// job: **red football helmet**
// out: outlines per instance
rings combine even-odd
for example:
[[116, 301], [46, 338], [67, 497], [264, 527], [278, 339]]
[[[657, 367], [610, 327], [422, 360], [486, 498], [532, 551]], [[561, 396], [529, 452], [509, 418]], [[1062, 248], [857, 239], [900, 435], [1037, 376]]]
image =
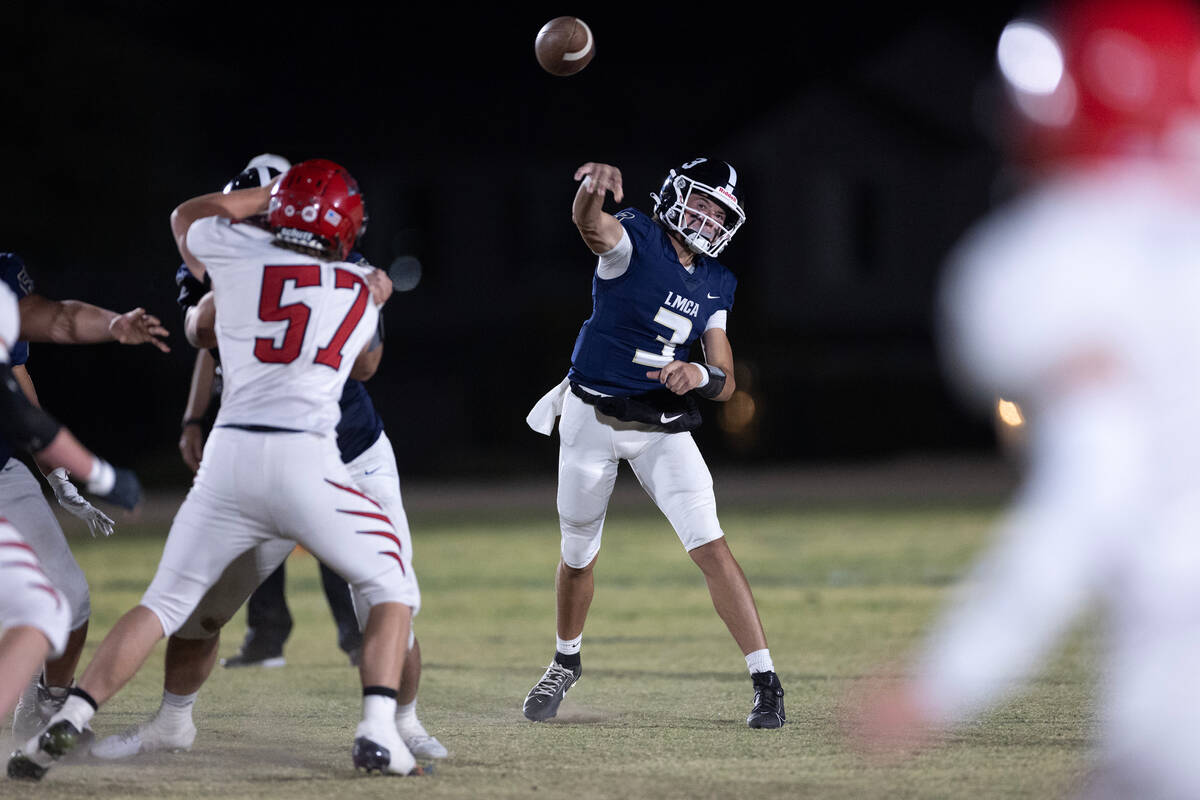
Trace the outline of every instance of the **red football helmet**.
[[1035, 162], [1120, 155], [1158, 157], [1180, 155], [1185, 147], [1196, 156], [1200, 129], [1200, 13], [1186, 0], [1073, 0], [1053, 5], [1044, 23], [1018, 19], [1005, 28], [996, 55], [1014, 110], [1012, 135], [1017, 157]]
[[340, 260], [345, 258], [355, 243], [365, 218], [365, 205], [356, 181], [343, 167], [329, 160], [313, 159], [295, 165], [272, 187], [267, 219], [271, 230], [281, 242], [326, 253]]

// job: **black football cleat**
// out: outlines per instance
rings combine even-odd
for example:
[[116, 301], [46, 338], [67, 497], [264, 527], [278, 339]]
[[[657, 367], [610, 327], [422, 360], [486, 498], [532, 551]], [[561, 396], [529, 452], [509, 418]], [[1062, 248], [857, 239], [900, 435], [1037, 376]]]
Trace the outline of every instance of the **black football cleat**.
[[363, 721], [358, 727], [352, 750], [352, 761], [355, 768], [364, 770], [369, 774], [376, 771], [385, 774], [408, 776], [416, 776], [427, 774], [427, 770], [416, 764], [415, 759], [404, 743], [393, 725], [383, 728]]
[[82, 740], [83, 734], [68, 720], [63, 719], [52, 724], [38, 736], [36, 749], [27, 754], [20, 750], [14, 751], [7, 764], [7, 775], [11, 778], [38, 781], [43, 777], [51, 764], [71, 752]]
[[752, 710], [747, 719], [748, 727], [758, 729], [774, 729], [782, 727], [786, 721], [784, 706], [784, 691], [775, 672], [774, 671], [755, 673], [751, 676], [755, 692]]
[[529, 692], [523, 704], [523, 713], [526, 718], [535, 722], [544, 721], [556, 716], [559, 707], [566, 693], [579, 679], [582, 673], [582, 666], [572, 669], [565, 667], [556, 661], [552, 661], [539, 681]]

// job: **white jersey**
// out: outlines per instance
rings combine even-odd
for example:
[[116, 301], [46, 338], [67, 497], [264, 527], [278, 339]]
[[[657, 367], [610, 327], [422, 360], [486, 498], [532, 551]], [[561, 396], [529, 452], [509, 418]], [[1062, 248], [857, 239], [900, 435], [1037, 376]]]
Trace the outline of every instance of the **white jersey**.
[[187, 234], [188, 249], [204, 264], [212, 280], [216, 309], [216, 334], [221, 357], [224, 388], [216, 425], [266, 426], [332, 435], [340, 416], [338, 402], [353, 363], [376, 329], [379, 314], [364, 278], [373, 268], [344, 262], [330, 262], [274, 245], [271, 234], [253, 225], [215, 216], [194, 221]]
[[1200, 797], [1200, 684], [1194, 678], [1200, 667], [1200, 312], [1200, 199], [1185, 178], [1156, 174], [1144, 167], [1061, 181], [997, 214], [970, 234], [954, 256], [943, 295], [943, 344], [959, 379], [990, 402], [998, 395], [1022, 400], [1030, 418], [1029, 474], [1020, 495], [996, 531], [996, 541], [961, 587], [951, 612], [939, 622], [925, 648], [918, 679], [924, 705], [943, 722], [959, 721], [979, 711], [1032, 671], [1051, 644], [1084, 607], [1097, 602], [1107, 613], [1109, 640], [1101, 713], [1103, 769], [1146, 790]]
[[10, 288], [0, 281], [0, 363], [7, 362], [9, 357], [9, 352], [18, 342], [20, 324], [18, 300]]

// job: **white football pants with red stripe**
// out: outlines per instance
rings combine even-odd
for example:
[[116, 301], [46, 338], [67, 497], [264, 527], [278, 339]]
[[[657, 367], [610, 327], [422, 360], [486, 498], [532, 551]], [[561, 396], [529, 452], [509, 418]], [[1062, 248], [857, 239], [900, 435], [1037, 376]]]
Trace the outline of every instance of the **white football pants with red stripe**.
[[28, 626], [40, 630], [51, 644], [53, 657], [60, 655], [65, 646], [70, 628], [71, 612], [69, 604], [64, 595], [54, 587], [44, 571], [34, 550], [8, 520], [0, 517], [0, 629]]
[[[253, 432], [232, 428], [215, 428], [208, 440], [194, 484], [175, 518], [157, 572], [141, 603], [158, 616], [167, 635], [179, 630], [234, 561], [264, 545], [275, 543], [252, 556], [255, 575], [269, 575], [295, 543], [299, 544], [344, 578], [368, 606], [390, 601], [419, 606], [419, 591], [411, 566], [411, 547], [402, 513], [395, 520], [385, 504], [361, 491], [340, 459], [334, 438], [305, 433]], [[205, 630], [220, 626], [229, 616], [214, 615], [205, 620], [200, 613], [195, 621]], [[238, 598], [238, 606], [257, 585], [257, 581]]]

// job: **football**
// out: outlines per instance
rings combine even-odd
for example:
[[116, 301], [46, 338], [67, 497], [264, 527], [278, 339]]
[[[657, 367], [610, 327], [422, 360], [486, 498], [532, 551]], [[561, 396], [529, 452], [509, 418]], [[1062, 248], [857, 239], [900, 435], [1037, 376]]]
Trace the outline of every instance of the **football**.
[[535, 40], [535, 55], [540, 66], [552, 75], [565, 76], [577, 73], [589, 64], [595, 54], [595, 45], [592, 31], [583, 20], [572, 16], [561, 16], [548, 21], [539, 31]]

